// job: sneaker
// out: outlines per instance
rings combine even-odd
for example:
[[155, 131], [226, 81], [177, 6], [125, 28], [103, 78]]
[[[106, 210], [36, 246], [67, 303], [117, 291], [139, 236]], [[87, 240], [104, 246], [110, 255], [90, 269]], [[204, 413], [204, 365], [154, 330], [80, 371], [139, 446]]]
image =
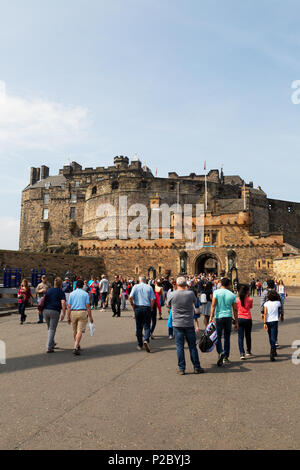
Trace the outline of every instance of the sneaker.
[[178, 370], [177, 373], [179, 375], [185, 375], [185, 371], [183, 370]]
[[73, 352], [74, 355], [80, 355], [80, 350], [78, 349], [74, 349]]
[[54, 353], [54, 350], [53, 349], [49, 349], [45, 352], [48, 353]]
[[228, 364], [232, 362], [226, 357], [224, 357], [223, 362], [223, 364], [229, 363]]
[[38, 323], [36, 324], [40, 324], [44, 322], [40, 320], [36, 322]]
[[246, 357], [253, 357], [253, 354], [250, 352], [246, 352]]
[[225, 356], [225, 354], [223, 351], [219, 356], [219, 358], [217, 362], [217, 366], [220, 367], [222, 366]]
[[245, 354], [241, 354], [240, 358], [241, 360], [245, 360], [246, 359]]
[[194, 370], [194, 374], [203, 374], [205, 372], [203, 368], [200, 367], [200, 369], [196, 369]]
[[169, 337], [169, 340], [172, 340], [173, 338], [173, 336], [171, 334]]
[[151, 352], [150, 347], [148, 342], [144, 341], [144, 346], [145, 350], [149, 353]]
[[142, 351], [142, 347], [139, 346], [139, 345], [135, 348], [139, 351]]
[[152, 340], [155, 340], [155, 338], [152, 333], [150, 336]]
[[275, 348], [279, 348], [279, 343], [277, 342], [276, 341]]

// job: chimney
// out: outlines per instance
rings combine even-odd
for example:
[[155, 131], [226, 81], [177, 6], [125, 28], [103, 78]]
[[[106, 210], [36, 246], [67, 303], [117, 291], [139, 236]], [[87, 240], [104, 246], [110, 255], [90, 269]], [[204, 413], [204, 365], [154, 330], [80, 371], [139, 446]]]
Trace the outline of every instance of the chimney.
[[40, 178], [40, 168], [31, 167], [30, 174], [30, 184], [31, 186], [38, 182]]
[[41, 178], [42, 180], [48, 178], [49, 176], [49, 167], [48, 167], [44, 165], [41, 168]]

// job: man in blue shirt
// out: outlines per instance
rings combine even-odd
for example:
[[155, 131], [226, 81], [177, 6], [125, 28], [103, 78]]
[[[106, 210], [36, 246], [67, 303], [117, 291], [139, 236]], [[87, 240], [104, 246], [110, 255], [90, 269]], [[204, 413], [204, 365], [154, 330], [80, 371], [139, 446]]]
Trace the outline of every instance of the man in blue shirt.
[[70, 325], [72, 321], [72, 323], [75, 343], [74, 347], [73, 354], [80, 355], [80, 343], [82, 336], [85, 330], [89, 317], [90, 323], [93, 323], [93, 319], [90, 306], [89, 294], [83, 290], [84, 283], [83, 280], [79, 279], [76, 286], [76, 290], [71, 293], [69, 299], [67, 313], [68, 322]]
[[[136, 332], [138, 343], [137, 349], [142, 351], [143, 343], [146, 351], [150, 353], [150, 347], [149, 342], [150, 334], [151, 312], [154, 306], [155, 302], [155, 296], [152, 287], [146, 283], [146, 279], [143, 275], [139, 279], [139, 284], [135, 285], [131, 291], [129, 299], [135, 314], [136, 326]], [[143, 327], [144, 329], [144, 343], [143, 340]]]
[[[232, 325], [232, 313], [234, 314], [235, 324], [235, 330], [238, 331], [238, 315], [237, 310], [236, 297], [229, 289], [231, 282], [229, 278], [223, 278], [221, 281], [221, 288], [216, 290], [213, 295], [213, 298], [211, 311], [210, 322], [211, 322], [215, 319], [218, 340], [216, 346], [219, 357], [217, 363], [218, 367], [229, 362], [230, 346], [230, 340]], [[224, 330], [224, 348], [223, 350], [221, 339]]]

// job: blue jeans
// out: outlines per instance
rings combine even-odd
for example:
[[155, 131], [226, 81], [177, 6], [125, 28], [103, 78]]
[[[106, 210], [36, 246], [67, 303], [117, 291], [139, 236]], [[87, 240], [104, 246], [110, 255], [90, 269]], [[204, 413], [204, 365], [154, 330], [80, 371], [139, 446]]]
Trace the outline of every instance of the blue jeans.
[[[216, 347], [218, 354], [225, 353], [225, 357], [229, 359], [230, 351], [230, 338], [232, 326], [232, 317], [222, 317], [224, 318], [219, 318], [215, 320], [216, 324], [217, 336], [218, 337]], [[224, 348], [223, 350], [222, 344], [222, 340], [221, 342], [223, 331], [224, 333]]]
[[246, 341], [247, 351], [249, 354], [251, 351], [251, 336], [252, 324], [252, 320], [250, 319], [239, 318], [238, 321], [238, 341], [240, 354], [245, 354], [244, 345], [244, 336], [246, 337]]
[[145, 342], [149, 342], [150, 334], [151, 312], [151, 311], [150, 307], [144, 306], [136, 306], [135, 309], [136, 331], [137, 336], [138, 344], [141, 348], [143, 345], [143, 328], [144, 330], [144, 340]]
[[275, 350], [276, 348], [276, 344], [278, 333], [278, 321], [274, 321], [272, 322], [267, 322], [268, 331], [271, 350]]
[[175, 336], [175, 340], [177, 352], [178, 362], [178, 366], [181, 371], [185, 371], [186, 366], [184, 348], [185, 338], [187, 341], [190, 353], [191, 362], [192, 362], [195, 370], [200, 370], [200, 363], [197, 349], [196, 344], [196, 336], [194, 327], [185, 328], [173, 327]]
[[[38, 313], [40, 323], [41, 322], [43, 322], [43, 311], [42, 313]], [[37, 303], [39, 303], [40, 299], [41, 301], [42, 296], [39, 296], [38, 294], [37, 299]]]

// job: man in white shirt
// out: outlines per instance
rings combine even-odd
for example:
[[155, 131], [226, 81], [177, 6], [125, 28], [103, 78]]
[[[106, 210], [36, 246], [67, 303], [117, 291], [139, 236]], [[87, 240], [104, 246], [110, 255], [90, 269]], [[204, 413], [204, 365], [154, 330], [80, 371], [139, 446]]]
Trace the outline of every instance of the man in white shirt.
[[109, 290], [109, 282], [104, 274], [101, 277], [100, 285], [100, 289], [101, 307], [101, 311], [103, 311], [106, 309], [107, 305], [107, 298]]

